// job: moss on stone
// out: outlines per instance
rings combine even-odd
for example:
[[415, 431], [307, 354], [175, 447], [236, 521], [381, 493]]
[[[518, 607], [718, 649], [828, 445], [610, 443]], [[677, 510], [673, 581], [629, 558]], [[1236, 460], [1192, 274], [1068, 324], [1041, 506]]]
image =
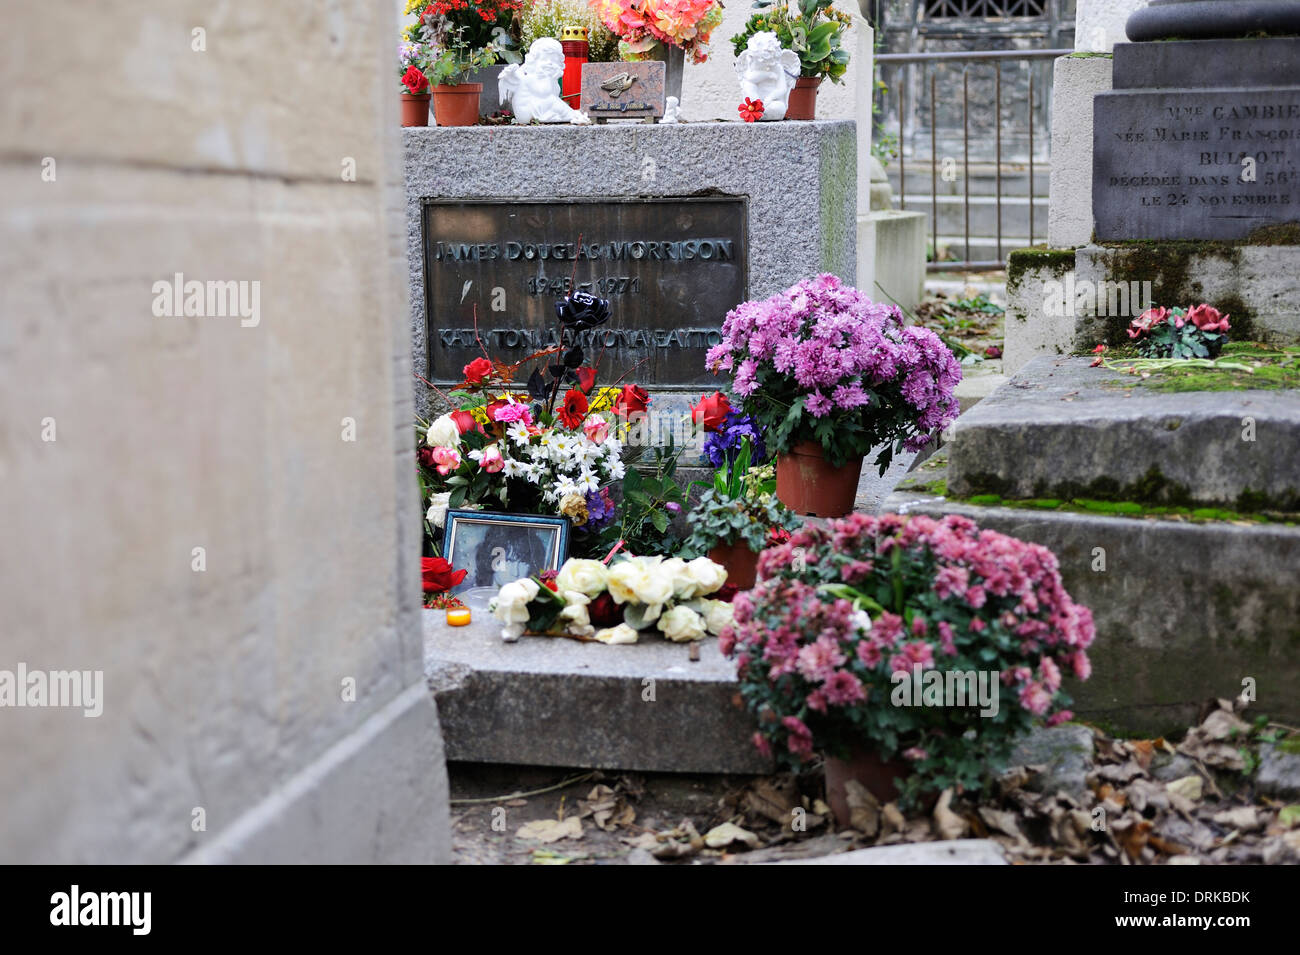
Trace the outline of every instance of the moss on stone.
[[941, 478], [925, 481], [914, 478], [901, 481], [897, 489], [911, 492], [929, 494], [939, 496], [947, 496], [947, 483], [945, 479]]
[[1300, 245], [1300, 222], [1290, 222], [1262, 226], [1252, 231], [1245, 244], [1256, 245], [1285, 246]]
[[951, 500], [971, 505], [1059, 511], [1154, 519], [1166, 519], [1197, 523], [1224, 522], [1244, 522], [1293, 526], [1300, 517], [1300, 497], [1295, 498], [1288, 509], [1278, 509], [1273, 501], [1267, 501], [1267, 508], [1255, 509], [1241, 505], [1258, 503], [1263, 499], [1239, 501], [1236, 509], [1179, 505], [1155, 504], [1132, 500], [1112, 500], [1084, 497], [1062, 499], [1044, 498], [1018, 499], [987, 493]]
[[1061, 276], [1075, 267], [1075, 250], [1050, 249], [1045, 246], [1035, 246], [1011, 251], [1007, 259], [1007, 278], [1006, 287], [1009, 295], [1017, 288], [1027, 271], [1045, 271], [1056, 277]]
[[1113, 59], [1113, 54], [1108, 52], [1081, 51], [1077, 51], [1066, 55], [1069, 58], [1100, 58]]
[[1300, 755], [1300, 735], [1294, 735], [1276, 743], [1275, 748], [1280, 752], [1293, 755]]
[[[1233, 368], [1190, 366], [1148, 369], [1149, 378], [1126, 378], [1115, 384], [1125, 388], [1137, 386], [1163, 392], [1263, 390], [1300, 389], [1300, 348], [1292, 346], [1276, 346], [1246, 341], [1228, 343], [1219, 357], [1222, 361], [1252, 365], [1251, 372]], [[1136, 350], [1118, 348], [1115, 359], [1138, 358]]]

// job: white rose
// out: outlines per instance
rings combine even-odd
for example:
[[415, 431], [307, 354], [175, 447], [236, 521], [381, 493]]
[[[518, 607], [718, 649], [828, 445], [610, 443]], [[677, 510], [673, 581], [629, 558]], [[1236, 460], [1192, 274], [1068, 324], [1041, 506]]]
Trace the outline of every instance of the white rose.
[[427, 444], [431, 447], [444, 447], [459, 448], [461, 441], [460, 431], [450, 414], [445, 414], [431, 424], [426, 435]]
[[625, 624], [619, 624], [618, 626], [597, 631], [594, 635], [595, 640], [609, 644], [635, 644], [638, 640], [638, 632]]
[[501, 629], [501, 637], [504, 642], [517, 642], [524, 632], [526, 628], [526, 624], [510, 624]]
[[723, 566], [705, 557], [699, 557], [687, 563], [687, 571], [696, 584], [696, 594], [701, 596], [713, 593], [720, 589], [726, 583], [727, 571]]
[[558, 616], [567, 632], [575, 636], [591, 636], [594, 632], [594, 628], [590, 622], [587, 606], [590, 599], [587, 595], [573, 590], [567, 590], [562, 593], [566, 604]]
[[538, 595], [539, 585], [529, 577], [502, 586], [492, 606], [492, 614], [499, 620], [507, 624], [527, 624], [529, 615], [528, 604]]
[[674, 642], [684, 642], [702, 639], [705, 635], [705, 623], [703, 618], [696, 612], [684, 606], [677, 606], [660, 615], [657, 626], [666, 638]]
[[440, 528], [444, 527], [446, 515], [449, 507], [450, 492], [432, 494], [430, 500], [430, 506], [427, 513], [427, 519], [432, 526]]
[[672, 584], [674, 596], [679, 599], [688, 599], [696, 595], [697, 583], [690, 573], [686, 562], [680, 558], [673, 557], [665, 560], [659, 565], [662, 573], [666, 574]]
[[597, 560], [573, 558], [565, 562], [558, 574], [556, 580], [557, 587], [563, 591], [577, 591], [592, 598], [605, 590], [608, 571], [604, 564]]
[[665, 604], [672, 598], [672, 577], [664, 572], [658, 560], [629, 559], [621, 561], [610, 569], [606, 582], [616, 603]]
[[707, 629], [710, 633], [717, 635], [727, 626], [734, 622], [734, 610], [732, 604], [719, 600], [710, 600], [705, 602], [706, 606], [704, 617]]

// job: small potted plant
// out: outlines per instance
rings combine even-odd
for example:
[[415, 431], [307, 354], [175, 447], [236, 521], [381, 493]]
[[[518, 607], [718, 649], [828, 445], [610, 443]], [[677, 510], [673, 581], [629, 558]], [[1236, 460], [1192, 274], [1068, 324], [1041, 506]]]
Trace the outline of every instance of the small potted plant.
[[419, 14], [417, 20], [404, 31], [407, 41], [429, 48], [425, 71], [430, 81], [435, 124], [439, 126], [469, 126], [478, 123], [483, 83], [470, 81], [471, 74], [502, 62], [515, 63], [520, 61], [517, 38], [512, 32], [515, 28], [515, 15], [522, 7], [522, 0], [437, 0], [426, 5], [418, 0], [408, 0], [406, 12]]
[[752, 15], [741, 32], [731, 38], [737, 58], [745, 50], [753, 34], [763, 31], [775, 33], [782, 47], [796, 53], [800, 60], [800, 75], [790, 93], [785, 118], [793, 120], [811, 120], [815, 118], [816, 95], [823, 78], [841, 84], [850, 59], [848, 51], [842, 47], [843, 34], [851, 23], [851, 16], [832, 7], [832, 0], [795, 0], [775, 5], [769, 0], [760, 0], [753, 5], [759, 11]]
[[428, 47], [409, 39], [400, 42], [398, 52], [400, 82], [402, 86], [401, 101], [401, 123], [402, 127], [417, 126], [427, 126], [430, 101], [429, 81], [425, 72], [428, 65]]
[[767, 545], [788, 538], [788, 531], [799, 525], [798, 518], [776, 499], [774, 467], [762, 464], [765, 454], [763, 439], [751, 419], [730, 409], [728, 398], [720, 393], [703, 398], [691, 413], [694, 423], [703, 424], [708, 434], [704, 444], [704, 455], [716, 469], [712, 484], [692, 482], [704, 489], [697, 503], [689, 510], [686, 520], [692, 530], [684, 545], [690, 553], [703, 554], [727, 568], [729, 581], [742, 590], [754, 585], [758, 554]]
[[824, 526], [807, 524], [759, 557], [759, 583], [734, 599], [734, 624], [720, 633], [720, 650], [736, 658], [742, 698], [757, 720], [756, 746], [796, 768], [818, 752], [825, 754], [828, 800], [842, 824], [848, 823], [846, 782], [856, 779], [883, 802], [900, 797], [904, 807], [952, 786], [974, 791], [989, 783], [1019, 737], [1042, 719], [1050, 726], [1072, 718], [1062, 674], [1086, 680], [1092, 668], [1086, 651], [1096, 635], [1090, 610], [1073, 602], [1061, 583], [1056, 557], [1047, 548], [978, 527], [968, 518], [857, 514]]
[[837, 517], [852, 511], [864, 455], [879, 447], [876, 462], [882, 476], [898, 450], [920, 450], [959, 413], [954, 391], [962, 373], [952, 352], [929, 329], [903, 325], [899, 308], [873, 302], [829, 273], [802, 282], [766, 300], [743, 303], [725, 317], [722, 342], [710, 349], [706, 359], [709, 369], [733, 374], [732, 390], [743, 401], [743, 409], [763, 433], [769, 450], [776, 453], [777, 497], [800, 516]]
[[695, 64], [706, 62], [709, 53], [708, 44], [713, 30], [723, 21], [722, 4], [716, 0], [590, 0], [591, 4], [607, 28], [620, 38], [618, 58], [625, 61], [661, 60], [666, 63], [665, 93], [680, 100], [685, 58], [688, 54]]

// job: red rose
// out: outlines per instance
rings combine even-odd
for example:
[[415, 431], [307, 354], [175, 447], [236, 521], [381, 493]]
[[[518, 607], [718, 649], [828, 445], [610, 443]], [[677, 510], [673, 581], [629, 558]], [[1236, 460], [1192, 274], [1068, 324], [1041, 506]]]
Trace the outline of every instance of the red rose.
[[623, 608], [615, 602], [610, 592], [606, 591], [600, 594], [589, 603], [587, 607], [589, 619], [592, 625], [603, 628], [616, 626], [623, 622]]
[[401, 79], [402, 83], [406, 86], [410, 94], [415, 95], [421, 94], [427, 90], [429, 86], [429, 82], [427, 78], [415, 65], [411, 65]]
[[556, 411], [556, 416], [564, 426], [572, 430], [578, 429], [587, 416], [589, 405], [586, 397], [582, 392], [575, 389], [569, 389], [565, 395], [563, 405]]
[[492, 371], [492, 363], [486, 358], [477, 358], [463, 368], [466, 383], [480, 385]]
[[643, 412], [647, 409], [650, 399], [647, 391], [639, 386], [629, 384], [624, 386], [619, 396], [614, 402], [613, 409], [617, 415], [624, 417]]
[[505, 400], [499, 399], [490, 403], [486, 406], [485, 411], [490, 421], [496, 421], [498, 412], [510, 403]]
[[417, 460], [419, 464], [430, 468], [435, 467], [437, 463], [433, 458], [433, 448], [424, 447], [417, 450]]
[[728, 398], [720, 392], [716, 392], [712, 395], [702, 397], [699, 403], [692, 408], [692, 424], [698, 424], [702, 423], [706, 431], [716, 431], [731, 410]]
[[472, 430], [476, 430], [482, 433], [482, 427], [470, 411], [458, 410], [450, 413], [451, 418], [457, 426], [460, 433], [464, 434]]
[[581, 367], [574, 370], [579, 387], [584, 394], [589, 394], [595, 383], [597, 374], [596, 369], [588, 367]]
[[421, 557], [423, 584], [424, 593], [433, 593], [444, 592], [460, 584], [467, 575], [467, 569], [454, 570], [445, 558], [440, 557], [428, 558]]
[[739, 588], [735, 585], [731, 583], [727, 583], [712, 595], [712, 599], [730, 603], [739, 592]]

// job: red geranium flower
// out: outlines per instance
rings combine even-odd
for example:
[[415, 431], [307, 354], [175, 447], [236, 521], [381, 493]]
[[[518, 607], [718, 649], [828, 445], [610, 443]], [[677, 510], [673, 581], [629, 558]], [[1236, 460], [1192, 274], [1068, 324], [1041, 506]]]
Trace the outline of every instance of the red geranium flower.
[[619, 396], [614, 402], [613, 409], [617, 415], [627, 417], [646, 410], [650, 401], [650, 396], [646, 390], [638, 386], [629, 384], [624, 386]]
[[421, 561], [424, 593], [435, 593], [444, 592], [460, 584], [468, 574], [466, 569], [454, 570], [446, 559], [441, 557], [426, 558], [422, 556]]
[[722, 423], [731, 409], [728, 398], [719, 391], [711, 395], [702, 397], [697, 405], [692, 407], [692, 424], [702, 424], [707, 431], [715, 431]]
[[581, 426], [587, 415], [589, 407], [586, 396], [580, 391], [575, 389], [570, 389], [566, 392], [562, 406], [556, 412], [557, 417], [565, 427], [575, 431]]
[[757, 121], [763, 116], [765, 109], [763, 102], [761, 100], [751, 100], [747, 96], [743, 103], [737, 108], [740, 115], [746, 123]]
[[1093, 351], [1097, 356], [1090, 365], [1090, 367], [1096, 367], [1101, 365], [1104, 359], [1104, 353], [1106, 350], [1106, 344], [1098, 344]]
[[586, 366], [575, 369], [575, 373], [579, 387], [584, 394], [589, 394], [596, 381], [597, 374], [596, 369]]
[[472, 384], [481, 384], [484, 380], [492, 371], [492, 363], [486, 358], [477, 358], [463, 368], [463, 372], [466, 382]]
[[427, 78], [415, 65], [411, 65], [403, 76], [401, 81], [407, 88], [410, 94], [415, 95], [421, 94], [427, 90], [429, 86], [429, 82]]

